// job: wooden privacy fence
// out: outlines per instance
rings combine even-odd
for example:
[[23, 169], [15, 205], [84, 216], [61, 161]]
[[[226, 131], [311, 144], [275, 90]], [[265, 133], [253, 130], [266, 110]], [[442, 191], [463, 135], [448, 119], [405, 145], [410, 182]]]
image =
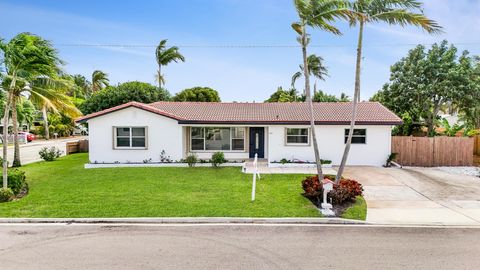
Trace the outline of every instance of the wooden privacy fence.
[[396, 160], [399, 164], [406, 166], [419, 166], [423, 167], [442, 166], [473, 166], [473, 158], [474, 138], [462, 137], [418, 137], [392, 136], [392, 153], [398, 153]]
[[480, 135], [478, 135], [474, 137], [474, 154], [476, 155], [480, 155]]
[[73, 153], [84, 152], [88, 152], [89, 146], [88, 140], [78, 140], [80, 141], [68, 142], [66, 144], [66, 155], [72, 154]]

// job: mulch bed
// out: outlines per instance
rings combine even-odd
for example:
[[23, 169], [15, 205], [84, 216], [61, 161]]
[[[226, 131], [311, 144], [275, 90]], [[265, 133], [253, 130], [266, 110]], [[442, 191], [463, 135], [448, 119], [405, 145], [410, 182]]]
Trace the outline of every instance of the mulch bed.
[[[355, 202], [353, 201], [348, 201], [340, 205], [332, 203], [332, 210], [335, 214], [335, 217], [341, 217], [345, 210], [352, 206]], [[303, 197], [305, 197], [311, 201], [316, 207], [320, 209], [320, 207], [321, 201], [317, 201], [317, 200], [313, 198], [309, 198], [305, 196]]]

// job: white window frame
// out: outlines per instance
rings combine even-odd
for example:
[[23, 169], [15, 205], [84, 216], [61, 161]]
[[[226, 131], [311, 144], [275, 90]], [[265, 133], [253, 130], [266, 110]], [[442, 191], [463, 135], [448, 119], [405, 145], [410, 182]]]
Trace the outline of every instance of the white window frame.
[[[285, 145], [288, 146], [309, 146], [310, 144], [310, 128], [306, 128], [288, 127], [290, 128], [285, 128]], [[305, 143], [289, 143], [288, 141], [288, 137], [304, 137], [306, 136], [307, 138], [307, 142]], [[290, 129], [303, 129], [307, 130], [307, 134], [305, 135], [288, 135], [288, 130], [292, 130]]]
[[[215, 152], [219, 151], [226, 152], [246, 152], [246, 148], [247, 128], [241, 126], [237, 127], [219, 126], [192, 126], [190, 127], [189, 136], [190, 152]], [[230, 130], [229, 134], [230, 148], [229, 150], [206, 150], [206, 131], [210, 128], [229, 128]], [[193, 143], [192, 145], [192, 141], [194, 138], [192, 136], [192, 129], [194, 128], [202, 128], [203, 132], [203, 150], [196, 150], [192, 149]], [[233, 143], [233, 139], [243, 139], [243, 149], [241, 150], [232, 150]], [[244, 134], [243, 138], [234, 138], [233, 135], [233, 129], [235, 128], [243, 128], [244, 130]]]
[[[367, 129], [365, 128], [355, 128], [354, 131], [357, 130], [365, 130], [365, 135], [357, 135], [353, 134], [352, 139], [352, 145], [363, 145], [367, 144]], [[365, 142], [363, 143], [353, 142], [353, 138], [356, 138], [354, 137], [361, 138], [365, 138]], [[344, 144], [346, 144], [346, 140], [348, 140], [348, 134], [345, 134], [345, 132], [350, 130], [350, 128], [345, 128], [344, 133]]]
[[[148, 127], [146, 126], [114, 126], [113, 129], [113, 145], [114, 149], [119, 150], [144, 150], [148, 149]], [[122, 138], [129, 138], [129, 142], [130, 146], [117, 146], [117, 138], [119, 137], [117, 134], [117, 129], [120, 128], [128, 128], [130, 129], [129, 134], [128, 136], [119, 136]], [[133, 147], [132, 140], [134, 138], [145, 138], [145, 146], [143, 147]], [[132, 133], [132, 128], [143, 128], [145, 131], [145, 136], [133, 136]]]

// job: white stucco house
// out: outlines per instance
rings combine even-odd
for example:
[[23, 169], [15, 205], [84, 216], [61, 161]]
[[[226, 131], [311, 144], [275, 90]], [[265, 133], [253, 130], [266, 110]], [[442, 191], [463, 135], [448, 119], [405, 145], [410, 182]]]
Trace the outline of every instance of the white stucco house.
[[[175, 161], [181, 160], [193, 152], [201, 159], [209, 159], [213, 152], [223, 151], [227, 160], [247, 160], [257, 153], [260, 158], [273, 162], [283, 159], [291, 160], [314, 161], [314, 156], [309, 123], [309, 111], [306, 103], [211, 103], [189, 102], [159, 102], [148, 104], [131, 102], [82, 117], [76, 122], [87, 122], [89, 127], [89, 158], [91, 163], [133, 163], [148, 160], [159, 163], [161, 153]], [[402, 123], [400, 118], [379, 103], [373, 102], [360, 102], [358, 109], [357, 124], [350, 153], [348, 165], [368, 165], [379, 166], [383, 164], [391, 151], [391, 127]], [[322, 159], [331, 160], [334, 165], [340, 163], [347, 135], [352, 103], [314, 103], [314, 109], [317, 137]]]

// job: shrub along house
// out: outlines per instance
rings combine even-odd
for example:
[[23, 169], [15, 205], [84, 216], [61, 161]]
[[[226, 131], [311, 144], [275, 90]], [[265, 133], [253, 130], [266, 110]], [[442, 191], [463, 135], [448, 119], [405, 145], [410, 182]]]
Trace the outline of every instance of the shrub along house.
[[[148, 104], [130, 102], [125, 104], [82, 117], [76, 122], [87, 122], [89, 126], [89, 143], [90, 147], [89, 158], [91, 163], [129, 163], [146, 161], [157, 162], [168, 159], [178, 161], [191, 154], [195, 154], [201, 159], [209, 159], [214, 152], [221, 151], [227, 160], [246, 160], [254, 157], [256, 152], [260, 158], [266, 159], [270, 162], [279, 161], [283, 159], [314, 162], [314, 156], [309, 123], [309, 111], [306, 103], [208, 103], [186, 102], [159, 102]], [[391, 150], [391, 134], [392, 126], [401, 124], [401, 119], [379, 103], [371, 102], [361, 102], [358, 106], [357, 124], [354, 135], [348, 163], [352, 165], [369, 165], [380, 166], [384, 163]], [[339, 164], [347, 137], [352, 103], [314, 103], [314, 110], [317, 138], [322, 159], [332, 160], [333, 164]]]

